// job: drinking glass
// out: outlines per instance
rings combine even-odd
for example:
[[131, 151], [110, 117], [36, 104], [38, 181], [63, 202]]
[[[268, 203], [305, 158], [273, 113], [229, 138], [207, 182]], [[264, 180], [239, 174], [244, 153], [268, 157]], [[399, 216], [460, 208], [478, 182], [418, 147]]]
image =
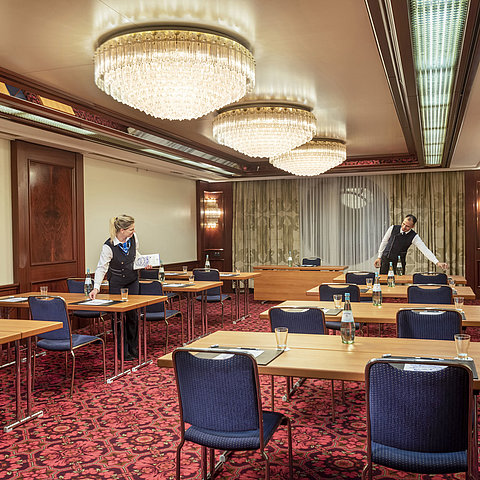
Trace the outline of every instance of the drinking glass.
[[187, 274], [188, 270], [188, 266], [183, 266], [182, 269], [183, 269], [183, 273], [186, 274]]
[[48, 286], [40, 286], [40, 294], [43, 296], [47, 296], [48, 292]]
[[452, 277], [448, 277], [448, 283], [453, 290], [455, 287], [455, 281]]
[[466, 334], [455, 334], [455, 343], [457, 354], [457, 359], [466, 360], [468, 359], [468, 352], [470, 341], [470, 335]]
[[337, 295], [333, 295], [333, 297], [334, 305], [335, 309], [341, 309], [342, 307], [342, 295], [340, 294], [335, 294]]
[[371, 289], [373, 285], [373, 279], [369, 277], [370, 278], [366, 278], [366, 285], [367, 289]]
[[235, 271], [236, 274], [240, 274], [241, 272], [242, 271], [238, 268], [236, 268]]
[[193, 273], [191, 274], [190, 275], [188, 279], [190, 283], [194, 283], [194, 279], [195, 281], [194, 277]]
[[128, 288], [121, 288], [120, 292], [121, 294], [121, 300], [125, 302], [126, 301], [128, 301]]
[[286, 350], [287, 346], [288, 328], [286, 327], [276, 327], [275, 330], [275, 335], [277, 347], [277, 350]]
[[458, 296], [454, 297], [454, 302], [456, 310], [460, 311], [461, 312], [463, 311], [464, 301], [464, 297], [461, 297]]

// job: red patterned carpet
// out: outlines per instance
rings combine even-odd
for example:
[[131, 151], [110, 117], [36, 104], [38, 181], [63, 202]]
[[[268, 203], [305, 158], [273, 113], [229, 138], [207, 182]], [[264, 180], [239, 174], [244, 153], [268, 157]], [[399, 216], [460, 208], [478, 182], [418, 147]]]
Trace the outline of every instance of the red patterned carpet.
[[[130, 479], [160, 480], [175, 478], [175, 449], [179, 439], [177, 397], [172, 371], [160, 370], [154, 363], [107, 386], [101, 382], [100, 347], [90, 353], [86, 350], [77, 352], [76, 390], [73, 397], [69, 397], [69, 381], [64, 377], [64, 354], [50, 353], [38, 359], [35, 394], [37, 407], [44, 410], [44, 417], [28, 423], [10, 433], [0, 433], [0, 479], [26, 479], [33, 480], [56, 479]], [[337, 421], [331, 423], [329, 382], [308, 380], [290, 403], [282, 401], [284, 380], [276, 379], [276, 409], [290, 416], [293, 422], [294, 466], [295, 479], [359, 479], [365, 462], [365, 413], [363, 384], [346, 383], [346, 403], [337, 395]], [[247, 480], [264, 478], [264, 463], [258, 453], [240, 453], [234, 455], [219, 473], [218, 478]], [[268, 451], [271, 461], [272, 480], [287, 478], [286, 432], [281, 428], [269, 444]], [[8, 368], [0, 371], [2, 389], [0, 393], [0, 421], [2, 425], [13, 420], [13, 372]], [[188, 443], [182, 450], [182, 479], [200, 479], [199, 448]], [[267, 325], [258, 319], [258, 314], [269, 306], [251, 300], [251, 317], [238, 325], [231, 325], [227, 306], [226, 328], [242, 330], [268, 330]], [[464, 475], [412, 475], [376, 468], [374, 478], [380, 480], [401, 479], [461, 479]], [[153, 325], [149, 348], [156, 357], [163, 353], [164, 329], [163, 325]], [[180, 326], [172, 322], [170, 330], [170, 344], [172, 348], [180, 344]], [[219, 309], [209, 305], [211, 328], [220, 326]], [[269, 404], [269, 377], [262, 379], [263, 400], [267, 409]], [[112, 342], [109, 336], [107, 354], [110, 367], [112, 357]]]

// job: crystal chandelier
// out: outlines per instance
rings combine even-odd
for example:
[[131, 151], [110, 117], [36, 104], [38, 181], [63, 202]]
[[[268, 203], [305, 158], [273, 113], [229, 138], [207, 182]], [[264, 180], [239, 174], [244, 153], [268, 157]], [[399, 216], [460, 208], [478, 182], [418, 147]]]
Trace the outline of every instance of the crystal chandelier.
[[236, 40], [222, 34], [194, 29], [190, 30], [179, 27], [155, 27], [154, 29], [121, 33], [100, 42], [94, 56], [95, 72], [95, 81], [98, 87], [118, 101], [158, 118], [173, 120], [181, 120], [197, 118], [238, 100], [253, 89], [255, 77], [253, 56], [250, 50]]
[[281, 155], [275, 156], [269, 159], [270, 163], [276, 167], [298, 176], [312, 176], [319, 175], [330, 169], [343, 163], [346, 159], [346, 147], [345, 142], [335, 139], [314, 138], [313, 140], [295, 149]]
[[295, 105], [282, 105], [276, 104], [266, 105], [256, 104], [252, 105], [242, 105], [226, 108], [220, 111], [213, 122], [213, 136], [217, 142], [252, 157], [270, 157], [282, 154], [310, 140], [316, 131], [316, 119], [307, 107]]

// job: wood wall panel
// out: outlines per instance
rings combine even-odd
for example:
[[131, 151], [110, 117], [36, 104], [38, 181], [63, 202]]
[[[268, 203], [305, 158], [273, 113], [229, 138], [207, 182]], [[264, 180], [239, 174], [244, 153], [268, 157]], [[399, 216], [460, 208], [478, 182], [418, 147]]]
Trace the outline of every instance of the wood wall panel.
[[465, 232], [471, 232], [465, 236], [465, 272], [467, 283], [474, 291], [478, 298], [480, 294], [480, 172], [476, 171], [467, 171], [465, 174]]
[[81, 277], [85, 274], [83, 175], [83, 158], [80, 154], [15, 140], [12, 144], [12, 186], [14, 265], [14, 281], [18, 283], [20, 291], [38, 290], [39, 285], [48, 285], [51, 291], [58, 291], [68, 277]]

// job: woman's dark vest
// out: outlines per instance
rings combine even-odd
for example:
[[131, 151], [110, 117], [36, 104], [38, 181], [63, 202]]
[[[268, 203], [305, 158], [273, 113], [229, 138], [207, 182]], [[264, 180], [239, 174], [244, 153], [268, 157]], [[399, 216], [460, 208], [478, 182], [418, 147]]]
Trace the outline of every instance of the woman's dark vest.
[[133, 269], [136, 252], [136, 248], [135, 235], [130, 238], [131, 244], [127, 255], [125, 254], [118, 244], [114, 246], [110, 238], [104, 243], [112, 249], [113, 256], [110, 262], [108, 271], [107, 272], [107, 278], [110, 284], [120, 286], [127, 285], [138, 279], [137, 271]]
[[401, 234], [401, 225], [394, 225], [389, 239], [382, 256], [386, 257], [392, 261], [396, 261], [399, 255], [403, 261], [404, 260], [408, 249], [417, 233], [413, 229], [404, 234]]

